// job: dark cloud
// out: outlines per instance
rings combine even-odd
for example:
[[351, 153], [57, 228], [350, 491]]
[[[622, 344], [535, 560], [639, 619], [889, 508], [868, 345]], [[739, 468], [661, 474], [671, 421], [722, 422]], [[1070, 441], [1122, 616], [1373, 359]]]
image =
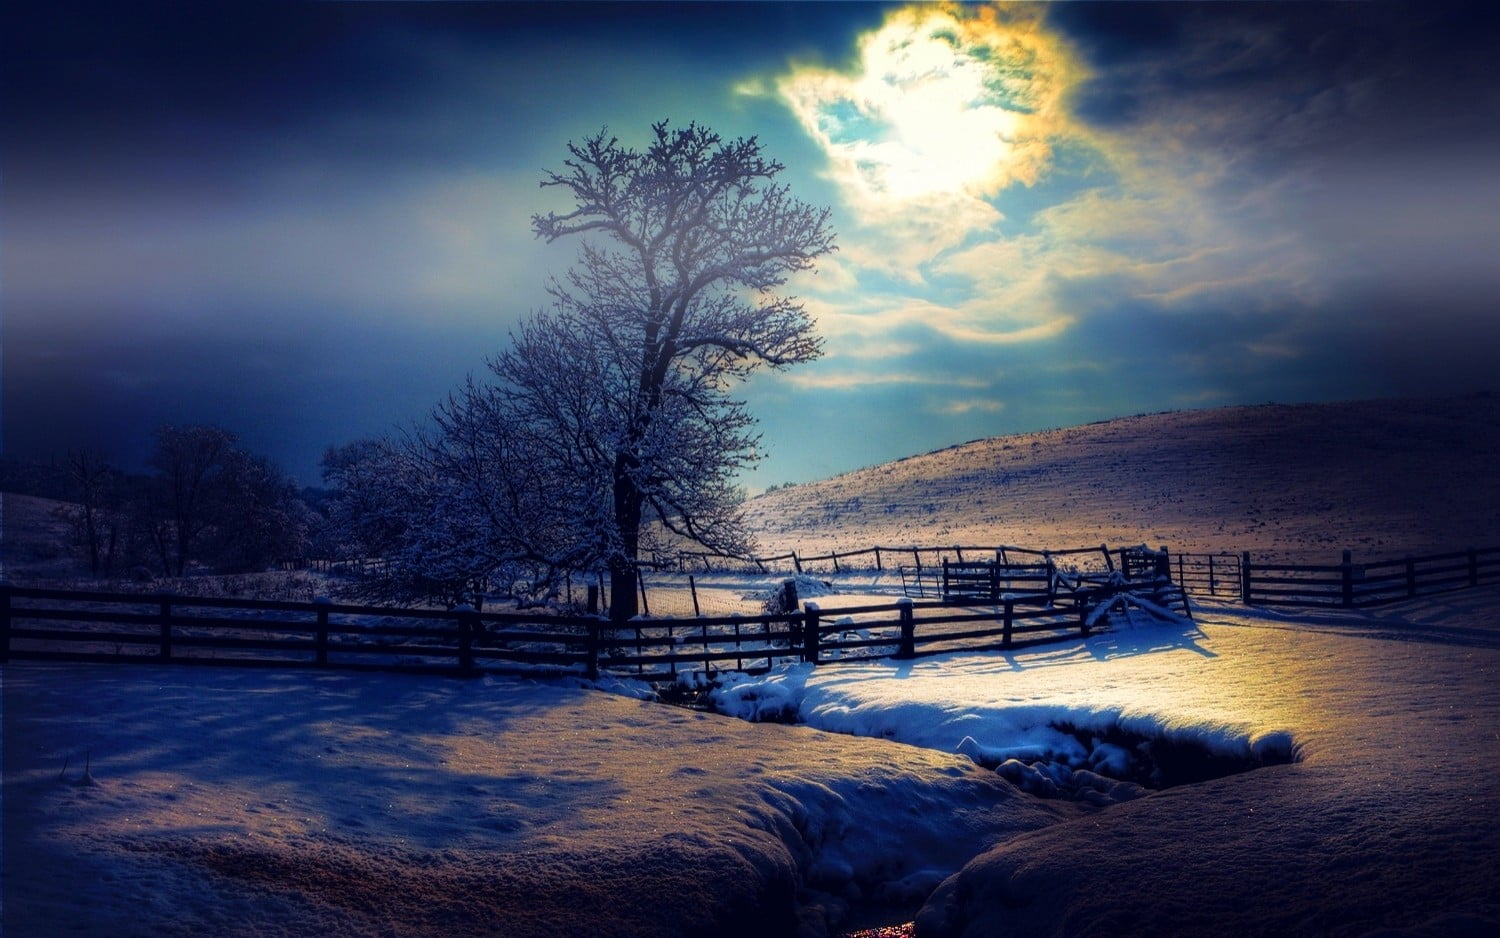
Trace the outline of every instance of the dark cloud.
[[1493, 136], [1496, 98], [1494, 15], [1485, 3], [1312, 3], [1284, 4], [1246, 3], [1067, 3], [1049, 7], [1049, 21], [1070, 36], [1094, 74], [1077, 93], [1076, 106], [1083, 119], [1115, 130], [1137, 123], [1163, 122], [1194, 139], [1187, 143], [1248, 148], [1260, 159], [1325, 147], [1348, 153], [1349, 148], [1409, 141], [1415, 128], [1425, 137]]
[[76, 446], [104, 446], [125, 465], [142, 467], [156, 426], [164, 423], [216, 425], [235, 433], [255, 451], [273, 455], [289, 471], [310, 484], [318, 478], [318, 461], [325, 447], [360, 437], [383, 435], [422, 417], [467, 372], [483, 369], [484, 349], [498, 347], [499, 335], [477, 341], [473, 331], [432, 325], [420, 330], [365, 325], [353, 330], [309, 310], [310, 331], [298, 332], [253, 329], [253, 319], [235, 334], [165, 328], [151, 316], [140, 316], [134, 328], [96, 332], [64, 343], [13, 331], [7, 335], [4, 418], [7, 452], [19, 450], [31, 458], [51, 459]]
[[71, 445], [102, 445], [134, 460], [157, 422], [212, 422], [235, 431], [312, 482], [321, 447], [412, 419], [500, 346], [516, 318], [541, 304], [546, 274], [567, 267], [570, 251], [547, 252], [529, 234], [528, 215], [549, 206], [536, 181], [564, 156], [563, 143], [608, 123], [629, 134], [663, 117], [719, 123], [731, 80], [800, 56], [844, 55], [852, 29], [879, 16], [878, 7], [837, 10], [802, 4], [307, 4], [299, 3], [47, 4], [0, 4], [0, 217], [4, 231], [4, 442], [8, 455], [42, 458]]

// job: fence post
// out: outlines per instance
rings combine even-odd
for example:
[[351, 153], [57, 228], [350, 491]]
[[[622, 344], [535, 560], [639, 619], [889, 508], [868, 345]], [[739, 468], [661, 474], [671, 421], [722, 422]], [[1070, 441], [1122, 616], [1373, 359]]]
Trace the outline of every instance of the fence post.
[[799, 597], [795, 579], [785, 579], [782, 585], [782, 612], [796, 612], [799, 606]]
[[915, 657], [913, 604], [911, 598], [903, 596], [897, 600], [900, 622], [901, 638], [897, 658], [902, 659], [910, 659]]
[[838, 554], [835, 552], [831, 552], [830, 556], [831, 556], [835, 574], [839, 574], [841, 572], [838, 560]]
[[1159, 545], [1159, 554], [1155, 559], [1154, 582], [1152, 588], [1152, 600], [1166, 606], [1165, 600], [1168, 593], [1167, 586], [1172, 583], [1171, 570], [1171, 557], [1167, 545]]
[[803, 660], [816, 665], [819, 659], [819, 645], [820, 641], [819, 626], [820, 610], [818, 604], [814, 602], [809, 602], [804, 605], [805, 616]]
[[874, 550], [877, 572], [883, 572], [883, 568], [880, 548], [877, 545]]
[[8, 663], [11, 639], [12, 617], [12, 587], [8, 581], [0, 581], [0, 664]]
[[[1467, 551], [1468, 569], [1469, 583], [1470, 587], [1477, 587], [1479, 583], [1478, 561], [1477, 550], [1471, 547]], [[8, 622], [8, 611], [7, 613], [7, 624]]]
[[171, 624], [172, 604], [169, 597], [164, 594], [159, 597], [159, 625], [160, 629], [159, 652], [160, 658], [166, 660], [172, 658], [171, 637]]
[[1208, 566], [1208, 591], [1211, 597], [1216, 596], [1216, 584], [1214, 562], [1214, 555], [1209, 553], [1207, 562]]
[[1343, 607], [1352, 607], [1354, 603], [1354, 584], [1352, 554], [1350, 550], [1346, 549], [1342, 552], [1341, 571], [1341, 602]]
[[791, 556], [796, 573], [800, 575], [803, 571], [800, 560], [795, 551], [792, 551]]
[[1241, 557], [1241, 603], [1247, 606], [1251, 604], [1252, 580], [1252, 566], [1249, 551], [1243, 551]]
[[1414, 558], [1409, 555], [1405, 559], [1405, 566], [1407, 593], [1408, 597], [1414, 597], [1417, 593], [1417, 588], [1415, 562]]
[[326, 667], [328, 663], [329, 621], [329, 607], [332, 601], [327, 597], [314, 597], [313, 602], [316, 608], [317, 624], [316, 647], [316, 664], [321, 667]]
[[457, 618], [459, 638], [458, 664], [460, 672], [466, 675], [474, 673], [473, 643], [474, 634], [477, 628], [477, 613], [473, 605], [463, 604], [452, 609]]
[[649, 617], [650, 614], [649, 605], [647, 597], [647, 592], [642, 570], [638, 566], [636, 570], [638, 585], [642, 603], [642, 612]]
[[585, 659], [586, 677], [591, 680], [597, 679], [599, 675], [599, 664], [601, 637], [600, 632], [603, 620], [595, 616], [586, 626], [587, 630], [585, 646]]
[[689, 574], [689, 583], [694, 612], [695, 617], [701, 617], [699, 601], [696, 589], [695, 579], [693, 575]]
[[1004, 614], [1002, 643], [1004, 647], [1009, 647], [1012, 642], [1014, 601], [1008, 597], [1004, 602], [1003, 607]]

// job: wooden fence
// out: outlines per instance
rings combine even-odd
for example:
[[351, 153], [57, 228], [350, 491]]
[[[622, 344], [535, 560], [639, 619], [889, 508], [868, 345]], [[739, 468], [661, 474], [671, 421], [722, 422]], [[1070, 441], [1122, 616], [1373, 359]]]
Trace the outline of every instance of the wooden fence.
[[444, 611], [336, 604], [53, 590], [0, 585], [0, 660], [51, 660], [387, 670], [430, 673], [623, 674], [648, 679], [670, 679], [682, 670], [764, 671], [783, 661], [823, 662], [886, 656], [909, 658], [952, 651], [1002, 648], [1090, 633], [1102, 605], [1115, 602], [1122, 589], [1117, 582], [1080, 589], [1049, 602], [1045, 596], [1011, 596], [987, 606], [899, 599], [891, 603], [823, 610], [811, 602], [801, 610], [777, 615], [644, 619], [618, 624], [596, 617], [474, 611], [466, 608]]
[[765, 557], [737, 557], [701, 552], [684, 552], [652, 556], [649, 564], [659, 569], [683, 572], [832, 573], [906, 570], [924, 572], [939, 569], [945, 560], [961, 563], [997, 559], [1007, 562], [1020, 557], [1060, 557], [1098, 554], [1107, 559], [1112, 551], [1106, 546], [1047, 551], [1007, 545], [980, 546], [955, 544], [935, 546], [877, 546], [856, 550], [803, 556], [794, 551]]
[[1174, 580], [1192, 595], [1238, 601], [1246, 605], [1315, 607], [1322, 606], [1358, 607], [1373, 606], [1419, 596], [1500, 583], [1500, 547], [1496, 547], [1355, 563], [1352, 552], [1345, 550], [1338, 564], [1297, 564], [1256, 560], [1247, 552], [1235, 554], [1174, 554], [1171, 561]]

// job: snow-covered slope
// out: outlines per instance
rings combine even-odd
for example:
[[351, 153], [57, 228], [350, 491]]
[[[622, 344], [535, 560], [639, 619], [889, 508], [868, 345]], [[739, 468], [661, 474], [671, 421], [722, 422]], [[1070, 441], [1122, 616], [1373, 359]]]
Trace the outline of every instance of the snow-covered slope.
[[[1291, 731], [1307, 760], [1166, 791], [1110, 809], [1084, 823], [1065, 823], [1007, 841], [977, 859], [933, 894], [917, 921], [921, 938], [971, 938], [1002, 934], [1053, 935], [1135, 934], [1198, 935], [1491, 935], [1500, 928], [1500, 783], [1492, 768], [1500, 753], [1500, 696], [1495, 683], [1500, 633], [1493, 590], [1380, 618], [1358, 617], [1309, 626], [1216, 609], [1204, 617], [1202, 649], [1174, 651], [1143, 673], [1131, 706], [1157, 698], [1168, 708], [1195, 696], [1204, 714], [1219, 706], [1245, 707]], [[1438, 605], [1468, 610], [1456, 617], [1435, 611]], [[1416, 624], [1436, 612], [1437, 623]]]
[[746, 504], [763, 555], [795, 550], [805, 554], [882, 545], [1008, 544], [1050, 548], [1148, 543], [1185, 551], [1254, 550], [1258, 555], [1335, 562], [1342, 548], [1367, 556], [1500, 543], [1500, 487], [1493, 479], [1500, 457], [1500, 396], [1475, 395], [1461, 398], [1238, 407], [1131, 417], [1079, 427], [982, 440], [758, 496]]
[[0, 579], [18, 580], [20, 574], [29, 577], [63, 576], [76, 572], [77, 565], [69, 549], [72, 537], [69, 527], [62, 514], [67, 505], [54, 500], [0, 491]]
[[800, 915], [815, 936], [843, 899], [817, 888], [844, 890], [854, 879], [892, 899], [914, 902], [985, 846], [1056, 821], [1077, 807], [1037, 802], [960, 756], [789, 726], [758, 725], [559, 683], [163, 666], [10, 664], [4, 667], [4, 933], [8, 936], [495, 936], [518, 938], [795, 935]]

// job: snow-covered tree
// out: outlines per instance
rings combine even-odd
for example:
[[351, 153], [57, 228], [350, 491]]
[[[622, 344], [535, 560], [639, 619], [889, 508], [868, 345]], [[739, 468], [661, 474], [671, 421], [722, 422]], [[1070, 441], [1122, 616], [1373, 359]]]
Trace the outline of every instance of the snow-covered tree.
[[733, 477], [757, 459], [753, 419], [729, 390], [763, 364], [776, 369], [817, 358], [822, 343], [802, 303], [779, 292], [790, 274], [812, 267], [817, 258], [835, 249], [827, 211], [796, 200], [774, 179], [784, 166], [766, 157], [756, 138], [725, 141], [704, 126], [654, 124], [648, 146], [637, 151], [603, 131], [569, 147], [563, 171], [547, 173], [541, 185], [566, 192], [574, 208], [533, 217], [533, 231], [548, 242], [579, 237], [578, 263], [550, 288], [554, 310], [535, 314], [519, 328], [512, 348], [490, 362], [501, 384], [500, 408], [543, 454], [579, 515], [576, 529], [611, 572], [611, 609], [618, 619], [636, 613], [636, 566], [646, 525], [656, 520], [668, 530], [718, 552], [743, 553], [747, 547]]
[[568, 571], [596, 567], [595, 542], [575, 506], [582, 500], [569, 491], [577, 480], [559, 472], [550, 455], [540, 449], [499, 388], [468, 381], [434, 409], [429, 422], [391, 440], [362, 440], [325, 453], [324, 477], [333, 489], [328, 528], [341, 558], [378, 561], [360, 591], [378, 601], [424, 601], [481, 606], [486, 594], [525, 595], [548, 591]]

